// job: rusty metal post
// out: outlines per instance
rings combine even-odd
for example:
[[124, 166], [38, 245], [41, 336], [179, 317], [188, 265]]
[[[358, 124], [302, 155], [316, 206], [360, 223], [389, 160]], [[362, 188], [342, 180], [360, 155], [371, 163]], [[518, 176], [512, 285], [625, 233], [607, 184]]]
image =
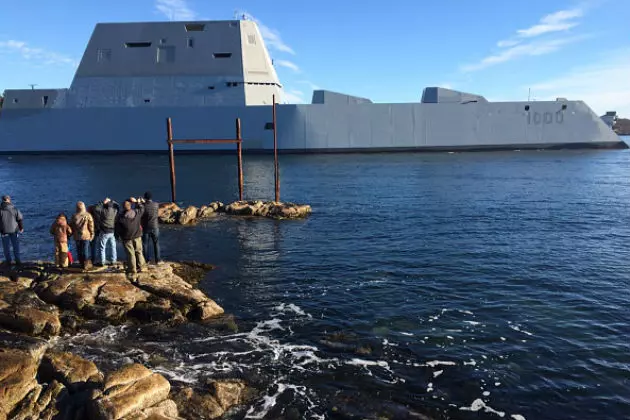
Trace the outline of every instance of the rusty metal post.
[[240, 118], [236, 118], [236, 132], [237, 148], [238, 170], [239, 199], [241, 201], [243, 201], [243, 177], [242, 154], [242, 148], [241, 127], [241, 123]]
[[276, 114], [276, 108], [275, 93], [273, 96], [272, 112], [273, 122], [272, 121], [273, 127], [274, 151], [274, 169], [275, 191], [275, 202], [279, 202], [280, 200], [279, 172], [278, 158], [277, 139]]
[[172, 123], [170, 117], [166, 119], [167, 131], [167, 140], [169, 151], [170, 180], [171, 186], [171, 190], [172, 202], [175, 203], [176, 201], [176, 182], [175, 173], [174, 150], [173, 146]]

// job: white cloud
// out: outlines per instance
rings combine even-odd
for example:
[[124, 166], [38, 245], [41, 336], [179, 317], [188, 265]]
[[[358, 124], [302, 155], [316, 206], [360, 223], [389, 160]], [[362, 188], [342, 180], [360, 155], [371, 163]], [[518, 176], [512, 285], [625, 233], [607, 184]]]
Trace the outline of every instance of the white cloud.
[[543, 16], [536, 24], [524, 29], [519, 29], [512, 38], [498, 41], [496, 45], [500, 50], [494, 54], [487, 56], [477, 63], [469, 65], [463, 66], [461, 70], [465, 72], [480, 70], [501, 63], [509, 61], [525, 56], [533, 56], [547, 54], [557, 51], [563, 46], [577, 41], [584, 38], [575, 36], [571, 37], [567, 37], [555, 38], [538, 41], [528, 41], [526, 40], [548, 34], [567, 31], [579, 25], [579, 18], [583, 17], [585, 12], [585, 7], [577, 7], [572, 9], [562, 10]]
[[156, 0], [155, 7], [157, 11], [165, 16], [172, 21], [177, 21], [179, 20], [184, 21], [191, 20], [195, 20], [197, 16], [197, 13], [191, 9], [185, 0]]
[[501, 48], [507, 47], [511, 47], [519, 44], [521, 42], [518, 40], [502, 40], [497, 43], [497, 46]]
[[[602, 115], [607, 111], [617, 111], [620, 116], [630, 118], [630, 67], [630, 50], [626, 50], [607, 55], [597, 62], [589, 66], [573, 68], [561, 76], [554, 79], [542, 81], [531, 86], [532, 95], [539, 100], [554, 100], [558, 97], [565, 97], [569, 99], [582, 100], [594, 110], [598, 115]], [[524, 86], [523, 90], [530, 88]]]
[[559, 50], [564, 46], [587, 38], [587, 36], [576, 36], [572, 37], [561, 38], [539, 41], [533, 41], [525, 44], [521, 44], [502, 50], [496, 54], [485, 57], [477, 63], [463, 66], [460, 70], [467, 72], [484, 69], [494, 65], [510, 61], [519, 58], [529, 56], [538, 56], [548, 54]]
[[37, 64], [52, 65], [65, 65], [76, 66], [78, 65], [78, 61], [66, 55], [40, 48], [31, 47], [24, 41], [9, 40], [7, 41], [0, 41], [0, 53], [19, 54], [24, 60], [37, 61]]
[[304, 94], [302, 91], [296, 90], [290, 90], [284, 92], [283, 97], [285, 103], [292, 103], [296, 104], [305, 103], [304, 97], [303, 99]]
[[274, 63], [277, 65], [288, 68], [298, 73], [300, 72], [298, 65], [290, 61], [286, 60], [274, 60]]
[[306, 80], [301, 80], [303, 81], [298, 81], [298, 83], [307, 85], [312, 90], [320, 90], [321, 88], [321, 87], [315, 84], [310, 81]]
[[533, 37], [552, 32], [565, 31], [570, 29], [580, 24], [575, 19], [582, 17], [585, 12], [580, 8], [574, 8], [576, 9], [562, 10], [547, 15], [540, 19], [539, 23], [528, 28], [517, 30], [517, 35], [524, 38]]
[[237, 14], [244, 17], [249, 20], [255, 21], [268, 48], [277, 50], [277, 51], [289, 53], [294, 55], [295, 51], [284, 42], [281, 37], [278, 31], [269, 27], [265, 25], [259, 20], [252, 15], [246, 12], [242, 11], [237, 11]]

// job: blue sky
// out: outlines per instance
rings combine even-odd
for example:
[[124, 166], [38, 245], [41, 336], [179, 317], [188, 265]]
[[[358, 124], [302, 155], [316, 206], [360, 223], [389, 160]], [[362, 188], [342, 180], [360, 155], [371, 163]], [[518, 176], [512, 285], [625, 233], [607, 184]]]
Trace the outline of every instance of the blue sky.
[[424, 86], [442, 86], [482, 94], [490, 100], [526, 100], [531, 87], [531, 97], [537, 100], [554, 99], [558, 96], [584, 100], [600, 114], [608, 110], [617, 110], [621, 115], [630, 116], [630, 1], [614, 0], [559, 1], [531, 0], [525, 2], [508, 0], [454, 1], [388, 0], [338, 1], [262, 0], [106, 0], [0, 0], [0, 91], [9, 88], [27, 88], [32, 82], [40, 87], [68, 87], [94, 26], [98, 22], [214, 19], [233, 19], [235, 11], [245, 12], [258, 22], [290, 102], [310, 102], [312, 89], [319, 87], [369, 98], [377, 102], [418, 102]]

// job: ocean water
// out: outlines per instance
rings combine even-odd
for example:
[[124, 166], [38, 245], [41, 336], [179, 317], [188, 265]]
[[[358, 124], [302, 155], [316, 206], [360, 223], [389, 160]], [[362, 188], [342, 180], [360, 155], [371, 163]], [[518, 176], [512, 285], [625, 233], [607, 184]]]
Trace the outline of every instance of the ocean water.
[[[144, 363], [167, 376], [175, 384], [201, 385], [210, 378], [242, 377], [258, 390], [257, 398], [230, 418], [418, 418], [421, 413], [433, 418], [492, 419], [618, 419], [630, 416], [630, 214], [630, 151], [517, 151], [484, 153], [280, 156], [282, 200], [312, 204], [314, 214], [305, 221], [244, 220], [218, 217], [193, 227], [162, 227], [162, 246], [165, 259], [196, 259], [217, 265], [200, 286], [237, 319], [238, 331], [219, 333], [205, 325], [191, 324], [174, 329], [151, 327], [109, 327], [91, 334], [60, 338], [58, 345], [78, 352], [104, 366], [132, 361]], [[10, 193], [25, 216], [24, 258], [52, 258], [52, 246], [47, 230], [57, 211], [71, 212], [76, 199], [92, 202], [107, 196], [121, 200], [149, 189], [159, 201], [170, 199], [167, 156], [63, 157], [0, 157], [1, 193]], [[189, 204], [234, 200], [237, 195], [235, 158], [230, 156], [177, 156], [178, 201]], [[273, 162], [267, 156], [245, 156], [245, 192], [247, 198], [273, 199]]]

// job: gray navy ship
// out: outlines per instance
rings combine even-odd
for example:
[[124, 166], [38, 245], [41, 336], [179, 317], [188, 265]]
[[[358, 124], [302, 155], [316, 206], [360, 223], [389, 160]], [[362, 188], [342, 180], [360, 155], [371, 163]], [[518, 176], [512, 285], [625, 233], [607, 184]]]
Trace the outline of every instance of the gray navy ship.
[[[7, 90], [0, 116], [0, 153], [139, 152], [167, 151], [165, 119], [172, 118], [175, 139], [235, 138], [235, 118], [241, 118], [244, 151], [250, 152], [273, 151], [272, 97], [280, 103], [276, 106], [278, 147], [281, 152], [308, 152], [439, 151], [588, 148], [625, 148], [629, 147], [583, 101], [559, 99], [555, 101], [489, 102], [483, 96], [437, 87], [426, 87], [418, 103], [374, 103], [368, 99], [325, 90], [314, 90], [311, 104], [282, 104], [283, 89], [256, 22], [246, 20], [221, 21], [122, 23], [104, 23], [96, 25], [70, 87], [66, 89], [41, 89]], [[234, 151], [234, 144], [200, 145], [177, 145], [177, 151]]]

